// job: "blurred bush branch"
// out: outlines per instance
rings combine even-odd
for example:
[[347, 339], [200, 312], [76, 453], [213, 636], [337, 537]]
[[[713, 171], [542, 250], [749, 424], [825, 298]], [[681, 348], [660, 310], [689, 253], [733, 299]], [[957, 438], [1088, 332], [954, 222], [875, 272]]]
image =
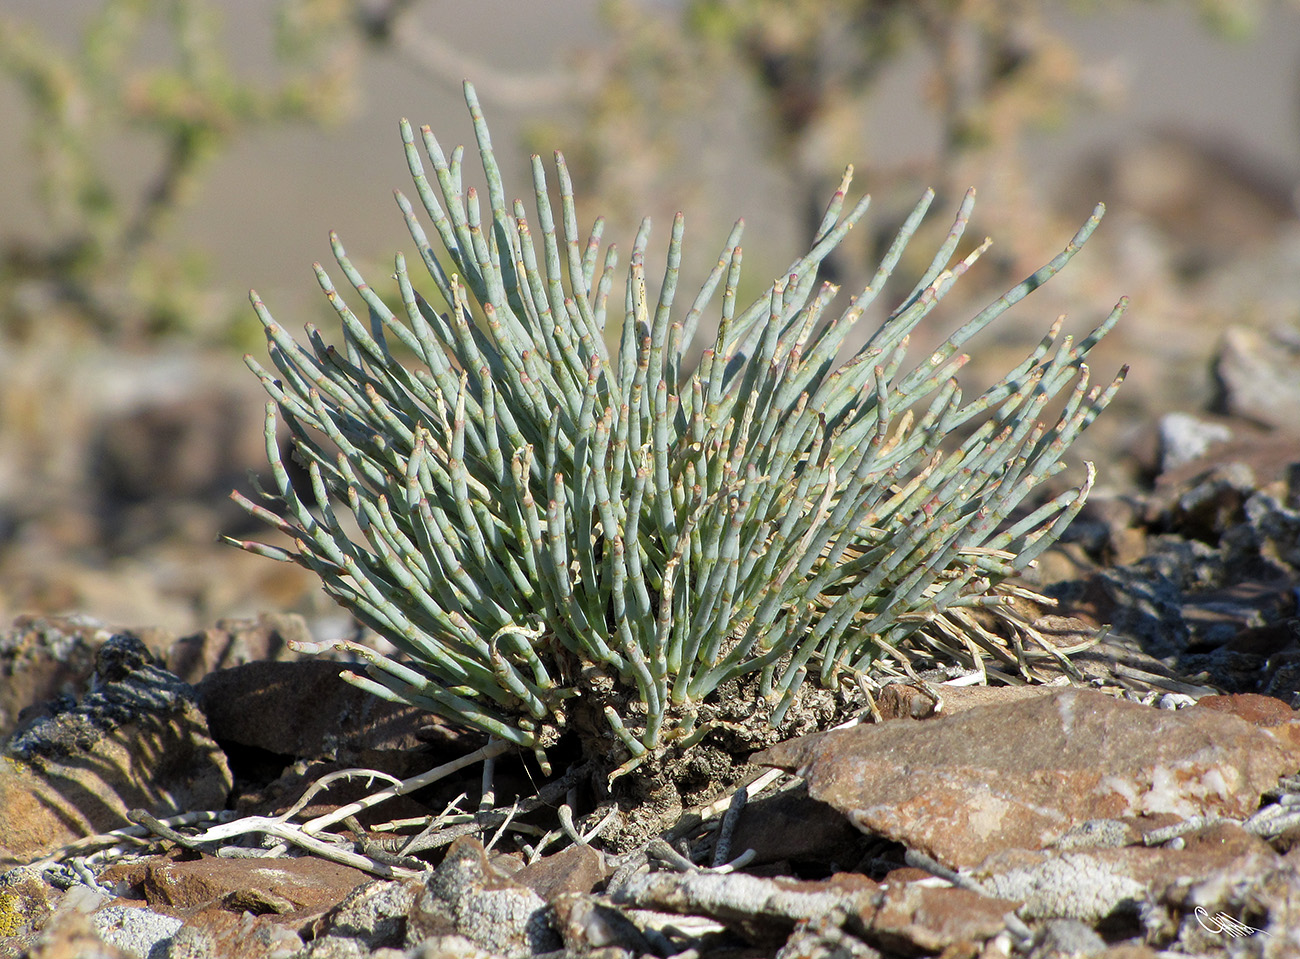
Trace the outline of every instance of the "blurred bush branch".
[[[41, 225], [6, 238], [0, 250], [0, 320], [7, 335], [20, 335], [51, 305], [67, 307], [97, 335], [124, 342], [190, 329], [203, 312], [203, 259], [178, 244], [160, 242], [169, 220], [188, 199], [215, 156], [256, 125], [292, 122], [322, 124], [337, 120], [351, 103], [356, 59], [335, 4], [306, 0], [283, 0], [276, 6], [275, 66], [268, 77], [253, 77], [232, 64], [221, 23], [220, 4], [205, 0], [108, 0], [85, 24], [70, 52], [39, 31], [11, 16], [0, 17], [0, 74], [19, 88], [27, 113], [27, 134]], [[144, 151], [143, 175], [110, 159], [124, 151]]]

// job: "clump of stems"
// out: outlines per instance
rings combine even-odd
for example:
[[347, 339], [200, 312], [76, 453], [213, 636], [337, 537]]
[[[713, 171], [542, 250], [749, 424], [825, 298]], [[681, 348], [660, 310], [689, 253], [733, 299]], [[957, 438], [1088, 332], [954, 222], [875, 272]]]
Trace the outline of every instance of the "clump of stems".
[[[647, 279], [648, 220], [641, 225], [621, 280], [614, 246], [602, 251], [602, 220], [581, 234], [568, 169], [557, 153], [558, 211], [541, 158], [533, 157], [533, 207], [508, 199], [474, 89], [465, 85], [487, 187], [486, 203], [463, 183], [463, 147], [446, 154], [430, 131], [400, 124], [418, 203], [396, 196], [435, 296], [419, 294], [399, 253], [393, 273], [400, 302], [391, 307], [364, 280], [333, 235], [336, 262], [367, 310], [360, 319], [317, 264], [316, 277], [343, 325], [341, 349], [309, 325], [304, 346], [286, 334], [254, 293], [275, 373], [248, 359], [270, 395], [265, 432], [273, 485], [260, 504], [235, 493], [246, 509], [286, 535], [287, 546], [238, 541], [236, 546], [315, 570], [328, 593], [401, 651], [400, 658], [344, 642], [366, 665], [349, 680], [387, 699], [411, 703], [541, 754], [581, 708], [602, 715], [629, 768], [668, 744], [688, 745], [708, 730], [700, 711], [721, 686], [749, 677], [762, 715], [778, 725], [808, 679], [830, 688], [885, 661], [907, 664], [910, 649], [956, 657], [986, 640], [962, 635], [963, 610], [1006, 603], [1004, 583], [1056, 539], [1083, 503], [1092, 478], [1011, 521], [1013, 509], [1062, 466], [1061, 454], [1107, 405], [1120, 381], [1092, 387], [1084, 358], [1122, 314], [1124, 302], [1077, 345], [1055, 324], [1031, 354], [996, 384], [969, 400], [957, 384], [964, 343], [1063, 267], [1096, 228], [1101, 206], [1057, 257], [974, 316], [915, 367], [905, 364], [909, 334], [989, 245], [954, 259], [975, 199], [969, 192], [929, 267], [882, 324], [843, 360], [845, 342], [891, 275], [933, 200], [927, 193], [903, 224], [868, 285], [832, 316], [837, 287], [817, 281], [819, 265], [867, 210], [867, 197], [846, 209], [851, 169], [829, 204], [811, 249], [748, 308], [739, 304], [742, 223], [737, 223], [700, 292], [688, 304], [677, 299], [684, 219], [676, 216], [658, 290]], [[277, 414], [310, 481], [299, 490], [281, 460]], [[693, 370], [684, 357], [702, 330], [714, 331]]]

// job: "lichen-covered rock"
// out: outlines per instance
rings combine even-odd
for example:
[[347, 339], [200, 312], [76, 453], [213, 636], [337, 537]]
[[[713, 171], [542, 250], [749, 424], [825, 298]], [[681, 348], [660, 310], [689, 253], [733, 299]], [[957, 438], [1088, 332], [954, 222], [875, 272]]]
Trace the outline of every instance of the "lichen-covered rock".
[[32, 867], [19, 867], [0, 874], [0, 938], [14, 936], [28, 936], [40, 930], [54, 910], [53, 890], [42, 878], [40, 870]]
[[407, 914], [413, 906], [416, 895], [414, 883], [388, 880], [373, 880], [357, 887], [322, 917], [312, 924], [312, 932], [317, 940], [329, 937], [355, 940], [370, 949], [399, 946], [405, 941], [407, 933]]
[[130, 955], [149, 957], [166, 948], [183, 924], [180, 919], [146, 909], [123, 906], [109, 906], [91, 914], [91, 924], [100, 938]]
[[452, 844], [443, 862], [429, 877], [408, 918], [408, 946], [447, 935], [463, 936], [485, 950], [507, 956], [517, 956], [550, 951], [560, 947], [560, 940], [550, 926], [546, 903], [531, 889], [502, 874], [489, 863], [482, 842], [465, 836]]
[[128, 825], [127, 811], [140, 807], [160, 817], [198, 810], [223, 808], [232, 780], [223, 752], [210, 737], [192, 688], [155, 664], [146, 647], [132, 635], [119, 634], [100, 647], [90, 689], [78, 703], [59, 701], [44, 715], [17, 730], [0, 748], [0, 864], [23, 863], [44, 855], [79, 838]]

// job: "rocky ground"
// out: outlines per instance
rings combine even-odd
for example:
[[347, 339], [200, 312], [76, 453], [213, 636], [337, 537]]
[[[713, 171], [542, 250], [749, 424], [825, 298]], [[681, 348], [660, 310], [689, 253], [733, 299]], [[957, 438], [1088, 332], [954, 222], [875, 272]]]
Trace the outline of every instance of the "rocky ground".
[[[1300, 834], [1300, 614], [1300, 442], [1275, 430], [1252, 441], [1211, 419], [1177, 415], [1162, 421], [1158, 476], [1149, 495], [1099, 495], [1035, 572], [1036, 586], [1059, 603], [1023, 610], [1040, 635], [1075, 652], [1072, 680], [1040, 656], [1028, 686], [1011, 660], [991, 672], [1018, 685], [982, 688], [930, 672], [927, 685], [890, 684], [877, 697], [877, 720], [788, 742], [753, 757], [753, 795], [691, 811], [663, 841], [621, 857], [602, 851], [598, 825], [607, 810], [572, 781], [542, 788], [536, 768], [508, 756], [475, 762], [413, 792], [338, 820], [339, 807], [477, 751], [485, 743], [359, 692], [339, 679], [340, 664], [293, 654], [288, 643], [309, 633], [297, 614], [224, 622], [196, 634], [119, 630], [77, 617], [20, 617], [0, 641], [0, 723], [7, 735], [0, 775], [0, 880], [0, 955], [53, 957], [396, 956], [1005, 956], [1293, 955], [1300, 946], [1300, 862], [1292, 845]], [[376, 772], [336, 779], [324, 792], [303, 794], [309, 782], [352, 767]]]
[[[1063, 542], [1042, 557], [1031, 582], [1058, 605], [1025, 606], [1026, 639], [1074, 649], [1072, 676], [1039, 655], [1025, 676], [1014, 661], [993, 663], [990, 688], [940, 672], [877, 691], [877, 716], [754, 755], [750, 790], [689, 812], [661, 842], [616, 856], [600, 842], [606, 807], [557, 763], [555, 783], [515, 756], [485, 756], [485, 742], [362, 694], [339, 679], [343, 664], [294, 654], [289, 642], [343, 635], [351, 628], [301, 572], [211, 545], [218, 532], [239, 533], [240, 513], [215, 504], [261, 462], [260, 403], [236, 360], [189, 355], [130, 357], [83, 348], [0, 359], [0, 609], [9, 625], [0, 642], [0, 957], [403, 957], [556, 955], [738, 957], [1300, 955], [1300, 724], [1300, 305], [1300, 234], [1274, 208], [1219, 247], [1151, 234], [1159, 219], [1123, 218], [1097, 266], [1061, 291], [1075, 305], [1115, 281], [1139, 295], [1132, 323], [1096, 363], [1099, 379], [1124, 360], [1141, 361], [1123, 395], [1084, 444], [1104, 480]], [[989, 345], [976, 359], [1002, 369], [1021, 344]], [[408, 790], [391, 787], [435, 769], [445, 774]], [[308, 784], [355, 767], [373, 774], [335, 777], [318, 793]], [[1222, 237], [1197, 220], [1183, 238]], [[363, 800], [384, 790], [402, 793], [367, 808]]]

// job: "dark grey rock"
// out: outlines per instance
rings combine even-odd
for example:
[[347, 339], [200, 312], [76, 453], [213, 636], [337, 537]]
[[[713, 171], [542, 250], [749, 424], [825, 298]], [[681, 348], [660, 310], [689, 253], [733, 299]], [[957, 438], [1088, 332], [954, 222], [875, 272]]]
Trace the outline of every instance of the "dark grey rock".
[[156, 717], [179, 715], [196, 702], [194, 689], [161, 667], [141, 641], [131, 633], [121, 633], [113, 636], [98, 649], [90, 690], [79, 703], [69, 697], [58, 701], [48, 715], [16, 731], [3, 745], [4, 755], [27, 762], [68, 757], [88, 749], [105, 735], [148, 714]]

